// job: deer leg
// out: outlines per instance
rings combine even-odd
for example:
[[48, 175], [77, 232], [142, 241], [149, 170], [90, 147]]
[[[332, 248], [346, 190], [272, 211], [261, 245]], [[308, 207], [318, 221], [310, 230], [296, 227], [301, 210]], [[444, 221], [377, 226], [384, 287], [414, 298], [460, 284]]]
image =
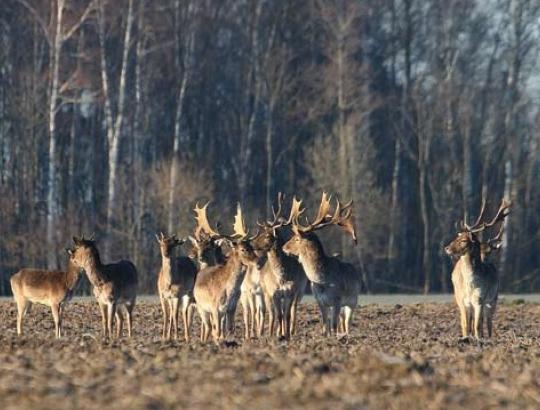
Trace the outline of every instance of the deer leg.
[[51, 307], [52, 314], [55, 326], [55, 336], [56, 338], [60, 338], [59, 325], [60, 320], [59, 317], [59, 305], [57, 304], [52, 304]]
[[125, 306], [126, 317], [127, 325], [128, 337], [131, 338], [132, 336], [132, 315], [135, 304], [135, 300], [131, 302]]
[[172, 309], [171, 315], [172, 319], [172, 326], [174, 337], [174, 339], [178, 339], [178, 326], [179, 306], [179, 298], [173, 298], [171, 301], [172, 305], [171, 309]]
[[268, 328], [269, 335], [270, 337], [273, 335], [275, 322], [274, 312], [274, 308], [271, 297], [266, 297], [265, 300], [269, 319]]
[[249, 296], [248, 300], [249, 308], [249, 337], [254, 337], [255, 335], [256, 321], [256, 304], [255, 295], [254, 295], [250, 293]]
[[249, 311], [248, 313], [249, 305], [247, 299], [247, 298], [244, 293], [241, 296], [241, 300], [240, 300], [242, 307], [243, 318], [244, 324], [244, 340], [248, 340], [250, 336], [249, 327]]
[[189, 297], [185, 295], [182, 298], [182, 316], [184, 328], [184, 338], [186, 342], [189, 342], [190, 336], [190, 317], [189, 319], [190, 304]]
[[257, 336], [260, 338], [264, 332], [264, 324], [266, 309], [263, 298], [261, 295], [257, 295]]
[[475, 304], [474, 306], [473, 304], [474, 316], [474, 336], [478, 341], [481, 335], [481, 331], [482, 313], [482, 305], [480, 304]]
[[105, 339], [107, 336], [107, 305], [102, 303], [99, 303], [99, 307], [101, 315], [102, 321], [102, 334]]
[[116, 338], [118, 339], [122, 337], [123, 324], [122, 307], [118, 306], [115, 313], [116, 327]]
[[492, 337], [493, 325], [493, 319], [496, 307], [494, 303], [487, 310], [487, 315], [486, 319], [487, 323], [487, 327], [488, 337], [490, 338]]
[[167, 303], [162, 295], [160, 295], [160, 301], [162, 309], [163, 315], [163, 316], [162, 339], [166, 339], [166, 334], [168, 323], [168, 308]]
[[293, 303], [292, 298], [286, 297], [283, 302], [284, 315], [283, 325], [284, 337], [288, 340], [290, 339], [291, 333], [290, 328], [291, 330], [291, 311]]
[[336, 335], [337, 335], [338, 331], [338, 323], [339, 323], [341, 308], [339, 300], [338, 302], [336, 302], [333, 308], [331, 319], [331, 332]]
[[277, 323], [277, 327], [276, 331], [275, 336], [280, 337], [283, 335], [282, 329], [283, 321], [283, 311], [282, 307], [281, 298], [279, 295], [274, 295], [273, 300], [274, 313], [275, 319]]
[[325, 337], [328, 333], [329, 329], [328, 324], [328, 307], [319, 301], [317, 301], [318, 303], [321, 316], [322, 326], [322, 332]]
[[196, 308], [194, 302], [193, 304], [190, 298], [189, 302], [188, 313], [188, 318], [187, 316], [188, 322], [188, 332], [191, 332], [191, 330], [193, 322], [193, 316], [195, 308]]
[[18, 314], [17, 315], [17, 333], [19, 336], [23, 334], [23, 321], [26, 314], [28, 310], [30, 303], [31, 302], [27, 301], [24, 297], [20, 297], [16, 299], [17, 305]]
[[290, 332], [292, 335], [296, 334], [296, 330], [297, 312], [298, 300], [298, 296], [295, 296], [294, 300], [291, 307], [291, 321]]
[[113, 332], [113, 323], [116, 312], [116, 304], [113, 302], [111, 302], [107, 304], [107, 327], [108, 337], [112, 338]]
[[349, 335], [350, 325], [352, 318], [353, 313], [353, 309], [349, 306], [344, 306], [343, 309], [343, 330], [346, 335]]
[[465, 305], [460, 303], [459, 307], [460, 315], [461, 328], [462, 332], [462, 337], [466, 338], [468, 335], [468, 331], [469, 327], [468, 322], [468, 311]]

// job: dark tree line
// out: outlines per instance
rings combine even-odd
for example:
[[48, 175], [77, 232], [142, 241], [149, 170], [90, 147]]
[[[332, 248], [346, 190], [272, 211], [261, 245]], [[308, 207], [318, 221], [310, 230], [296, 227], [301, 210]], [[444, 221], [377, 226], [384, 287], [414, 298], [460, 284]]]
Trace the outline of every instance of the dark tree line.
[[540, 291], [540, 241], [539, 152], [538, 67], [540, 2], [533, 0], [302, 0], [3, 0], [0, 11], [0, 293], [8, 293], [8, 277], [22, 266], [66, 266], [64, 250], [73, 235], [95, 233], [105, 258], [130, 257], [139, 268], [144, 292], [154, 290], [159, 260], [154, 234], [162, 230], [187, 235], [193, 228], [192, 209], [196, 202], [212, 200], [210, 213], [229, 229], [237, 200], [241, 202], [251, 224], [267, 216], [278, 191], [303, 198], [312, 213], [322, 190], [338, 193], [343, 200], [354, 199], [359, 243], [356, 248], [336, 230], [324, 235], [328, 252], [339, 252], [358, 266], [369, 291], [450, 291], [451, 262], [441, 249], [455, 234], [454, 222], [464, 217], [474, 220], [484, 197], [493, 213], [503, 195], [515, 204], [506, 226], [503, 249], [495, 256], [502, 273], [504, 291]]

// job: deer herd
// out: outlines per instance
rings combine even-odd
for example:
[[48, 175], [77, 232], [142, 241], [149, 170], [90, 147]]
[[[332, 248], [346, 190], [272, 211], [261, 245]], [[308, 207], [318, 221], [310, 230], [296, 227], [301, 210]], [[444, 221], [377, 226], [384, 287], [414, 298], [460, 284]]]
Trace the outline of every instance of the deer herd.
[[[163, 316], [162, 339], [179, 338], [178, 316], [181, 310], [185, 341], [190, 340], [194, 311], [198, 312], [201, 322], [200, 340], [204, 342], [211, 338], [217, 343], [234, 334], [236, 309], [239, 301], [242, 307], [245, 339], [259, 338], [266, 334], [287, 340], [297, 332], [297, 311], [308, 282], [320, 312], [323, 335], [348, 335], [361, 288], [360, 275], [353, 265], [342, 261], [339, 257], [327, 255], [316, 231], [332, 226], [339, 227], [357, 242], [353, 216], [353, 202], [343, 204], [336, 198], [332, 207], [332, 197], [323, 192], [317, 213], [312, 221], [303, 216], [305, 210], [300, 199], [293, 198], [288, 218], [283, 215], [283, 196], [280, 192], [277, 199], [277, 208], [272, 210], [273, 218], [258, 224], [257, 232], [251, 235], [245, 223], [240, 205], [238, 205], [230, 233], [224, 233], [218, 224], [210, 224], [207, 214], [208, 204], [194, 209], [196, 225], [192, 235], [182, 238], [160, 234], [155, 237], [161, 253], [161, 265], [157, 277], [157, 288]], [[113, 324], [116, 323], [116, 338], [122, 337], [124, 321], [129, 338], [132, 334], [132, 316], [137, 294], [138, 274], [134, 264], [127, 260], [106, 264], [102, 263], [95, 240], [73, 237], [73, 247], [67, 249], [69, 266], [65, 272], [23, 268], [11, 277], [11, 287], [17, 307], [17, 334], [22, 335], [24, 318], [33, 302], [51, 307], [57, 339], [62, 336], [62, 315], [66, 304], [71, 298], [84, 270], [101, 313], [103, 336], [107, 339], [113, 337]], [[464, 221], [459, 222], [457, 237], [444, 249], [454, 262], [452, 280], [456, 302], [460, 311], [462, 337], [482, 338], [484, 317], [487, 325], [487, 333], [491, 338], [499, 286], [497, 270], [488, 260], [490, 252], [501, 247], [504, 221], [510, 210], [510, 203], [503, 200], [495, 216], [489, 221], [483, 220], [487, 205], [484, 201], [477, 220], [471, 225]], [[189, 241], [191, 248], [186, 257], [175, 256], [175, 250]], [[499, 224], [496, 236], [484, 240], [481, 233]]]

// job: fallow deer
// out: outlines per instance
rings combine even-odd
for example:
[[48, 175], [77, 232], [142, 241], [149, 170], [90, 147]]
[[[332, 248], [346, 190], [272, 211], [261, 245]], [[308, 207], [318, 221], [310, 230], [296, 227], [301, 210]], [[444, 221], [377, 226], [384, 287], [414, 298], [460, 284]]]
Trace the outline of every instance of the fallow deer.
[[[65, 304], [70, 300], [80, 277], [80, 268], [75, 266], [69, 261], [67, 271], [50, 271], [35, 269], [22, 269], [13, 275], [10, 280], [11, 287], [17, 306], [17, 334], [22, 336], [23, 330], [23, 321], [26, 314], [29, 310], [32, 303], [39, 303], [50, 307], [53, 316], [55, 327], [55, 337], [59, 339], [62, 335], [62, 317]], [[67, 249], [68, 254], [71, 255], [73, 251], [71, 249]]]
[[[317, 216], [308, 226], [304, 226], [299, 223], [299, 217], [304, 211], [301, 207], [301, 202], [294, 197], [289, 219], [294, 235], [283, 247], [285, 253], [297, 256], [311, 284], [313, 293], [320, 309], [324, 334], [337, 333], [338, 323], [342, 306], [344, 311], [344, 323], [345, 333], [348, 335], [353, 311], [356, 306], [360, 287], [360, 277], [352, 264], [345, 263], [335, 257], [330, 257], [325, 254], [323, 247], [315, 232], [324, 227], [333, 225], [339, 226], [351, 235], [356, 245], [356, 238], [352, 213], [352, 201], [344, 206], [336, 198], [337, 204], [334, 214], [330, 216], [330, 198], [327, 194], [323, 193]], [[328, 309], [332, 309], [331, 317]]]
[[[203, 207], [199, 207], [197, 203], [194, 209], [196, 225], [193, 235], [188, 237], [192, 246], [189, 257], [198, 261], [199, 269], [225, 263], [225, 257], [220, 246], [217, 245], [216, 241], [219, 237], [216, 232], [209, 228], [209, 225], [206, 212], [209, 203], [206, 203]], [[212, 235], [206, 232], [204, 226], [212, 232]]]
[[261, 270], [254, 266], [249, 266], [241, 285], [240, 302], [242, 306], [244, 325], [244, 337], [246, 340], [256, 336], [260, 337], [262, 333], [264, 321], [265, 307], [264, 297], [260, 281]]
[[193, 300], [193, 290], [197, 269], [194, 263], [187, 257], [174, 257], [174, 249], [186, 241], [178, 239], [175, 235], [166, 236], [162, 233], [155, 237], [159, 245], [162, 259], [162, 266], [159, 273], [157, 285], [158, 291], [163, 313], [163, 322], [162, 339], [170, 339], [173, 332], [175, 338], [178, 338], [178, 320], [179, 304], [182, 303], [182, 316], [184, 327], [184, 337], [187, 342], [189, 340], [192, 318], [192, 310], [190, 306]]
[[284, 242], [282, 228], [287, 225], [286, 220], [281, 215], [283, 195], [279, 192], [277, 212], [272, 208], [273, 220], [259, 224], [263, 231], [254, 242], [254, 246], [265, 251], [267, 260], [260, 274], [260, 281], [265, 300], [265, 304], [269, 319], [269, 334], [274, 335], [277, 321], [277, 335], [289, 339], [291, 334], [295, 333], [297, 307], [303, 295], [307, 282], [307, 278], [302, 267], [295, 258], [287, 255], [283, 251]]
[[[488, 336], [492, 337], [493, 320], [498, 298], [499, 281], [497, 271], [494, 265], [483, 261], [487, 254], [482, 255], [482, 244], [477, 235], [484, 230], [504, 221], [510, 210], [510, 203], [503, 200], [494, 218], [489, 222], [484, 222], [485, 202], [483, 203], [481, 211], [475, 223], [470, 226], [463, 220], [460, 224], [460, 230], [457, 236], [445, 249], [448, 255], [459, 258], [452, 272], [452, 281], [454, 288], [454, 296], [460, 312], [460, 317], [462, 336], [466, 339], [472, 332], [476, 340], [483, 336], [483, 321], [486, 317]], [[503, 231], [501, 229], [494, 239], [498, 242]]]
[[71, 257], [71, 262], [84, 270], [92, 286], [94, 295], [99, 305], [102, 318], [102, 326], [104, 338], [112, 337], [113, 331], [113, 320], [116, 316], [117, 337], [121, 336], [123, 324], [123, 318], [119, 309], [123, 310], [127, 323], [128, 337], [132, 336], [132, 313], [136, 300], [138, 280], [137, 270], [131, 261], [124, 260], [109, 264], [103, 264], [94, 240], [74, 237], [75, 247]]
[[233, 227], [235, 234], [231, 236], [222, 235], [210, 227], [206, 220], [203, 228], [207, 234], [213, 237], [218, 237], [220, 241], [227, 242], [231, 249], [225, 263], [205, 268], [198, 273], [194, 289], [194, 294], [199, 314], [203, 323], [202, 328], [201, 340], [206, 341], [212, 328], [215, 341], [221, 340], [225, 334], [227, 316], [233, 315], [239, 296], [241, 284], [244, 278], [247, 267], [254, 265], [261, 266], [261, 261], [255, 253], [249, 239], [243, 220], [240, 206], [238, 206]]

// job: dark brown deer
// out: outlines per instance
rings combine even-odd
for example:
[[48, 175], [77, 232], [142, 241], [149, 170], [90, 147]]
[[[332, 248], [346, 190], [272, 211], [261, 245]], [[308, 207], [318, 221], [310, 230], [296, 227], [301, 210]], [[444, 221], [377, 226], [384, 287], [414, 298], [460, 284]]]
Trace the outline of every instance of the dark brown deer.
[[485, 201], [483, 204], [479, 215], [474, 225], [468, 225], [465, 221], [461, 221], [460, 228], [456, 238], [445, 248], [446, 253], [451, 256], [459, 258], [452, 272], [452, 280], [456, 302], [460, 311], [462, 336], [466, 339], [472, 332], [477, 340], [483, 336], [483, 321], [486, 317], [488, 336], [492, 337], [493, 320], [498, 298], [499, 281], [497, 271], [493, 264], [484, 262], [486, 247], [499, 242], [502, 234], [502, 227], [492, 243], [486, 242], [484, 246], [484, 254], [482, 254], [482, 242], [478, 239], [478, 234], [498, 223], [502, 223], [510, 211], [510, 203], [503, 200], [494, 218], [488, 222], [483, 221], [485, 210]]
[[[283, 251], [284, 240], [282, 229], [289, 224], [281, 215], [282, 209], [283, 196], [280, 192], [278, 196], [278, 207], [276, 212], [273, 208], [273, 219], [259, 225], [263, 230], [254, 243], [255, 248], [265, 251], [267, 260], [260, 273], [260, 283], [264, 296], [266, 309], [269, 319], [269, 334], [274, 335], [277, 330], [277, 336], [289, 339], [291, 334], [295, 334], [296, 326], [296, 317], [297, 307], [304, 293], [307, 282], [307, 278], [302, 267], [296, 258], [286, 255]], [[263, 332], [259, 328], [259, 335]]]
[[[335, 257], [327, 256], [320, 241], [316, 235], [315, 231], [328, 226], [339, 226], [352, 236], [356, 244], [356, 239], [352, 211], [352, 201], [344, 206], [336, 199], [337, 204], [333, 215], [329, 215], [331, 198], [327, 194], [323, 193], [318, 212], [314, 220], [306, 226], [300, 225], [299, 218], [304, 211], [301, 207], [301, 202], [294, 198], [289, 219], [294, 235], [283, 247], [285, 253], [297, 256], [311, 284], [313, 293], [320, 309], [324, 334], [337, 333], [341, 307], [344, 309], [344, 320], [343, 325], [346, 333], [348, 335], [353, 311], [356, 306], [360, 287], [360, 278], [353, 265], [343, 262]], [[331, 316], [328, 315], [331, 308]]]
[[[17, 305], [17, 331], [18, 335], [23, 335], [23, 321], [26, 314], [30, 309], [32, 303], [42, 304], [51, 308], [55, 326], [55, 337], [59, 339], [62, 335], [62, 317], [65, 304], [70, 300], [80, 277], [80, 269], [69, 262], [67, 271], [50, 271], [35, 269], [24, 268], [13, 275], [10, 280], [12, 292]], [[73, 251], [72, 249], [67, 249], [68, 254], [71, 255]]]
[[124, 260], [109, 264], [103, 264], [94, 240], [74, 237], [73, 240], [75, 245], [71, 260], [73, 264], [84, 270], [92, 286], [94, 295], [99, 305], [102, 318], [103, 334], [105, 338], [113, 336], [113, 321], [116, 316], [117, 337], [121, 336], [123, 325], [123, 312], [127, 323], [128, 337], [132, 336], [132, 312], [136, 301], [138, 278], [136, 268], [130, 261]]
[[226, 242], [231, 249], [225, 263], [205, 268], [198, 273], [194, 289], [194, 294], [198, 311], [201, 317], [203, 331], [201, 335], [201, 341], [207, 341], [211, 328], [215, 342], [224, 338], [226, 328], [227, 316], [233, 315], [240, 293], [240, 287], [243, 280], [248, 266], [262, 264], [253, 249], [244, 224], [240, 206], [238, 207], [233, 226], [235, 234], [231, 236], [222, 235], [210, 227], [206, 222], [203, 228], [208, 235], [219, 237], [219, 241]]
[[186, 341], [189, 341], [192, 318], [192, 312], [191, 305], [193, 301], [193, 289], [197, 272], [197, 268], [190, 258], [186, 257], [174, 257], [174, 249], [182, 244], [186, 241], [178, 239], [175, 235], [166, 236], [162, 233], [155, 237], [159, 245], [162, 258], [162, 266], [159, 273], [157, 285], [158, 291], [163, 313], [163, 320], [162, 339], [170, 339], [173, 333], [175, 338], [178, 338], [178, 321], [179, 305], [182, 304], [182, 316], [184, 327], [184, 337]]

